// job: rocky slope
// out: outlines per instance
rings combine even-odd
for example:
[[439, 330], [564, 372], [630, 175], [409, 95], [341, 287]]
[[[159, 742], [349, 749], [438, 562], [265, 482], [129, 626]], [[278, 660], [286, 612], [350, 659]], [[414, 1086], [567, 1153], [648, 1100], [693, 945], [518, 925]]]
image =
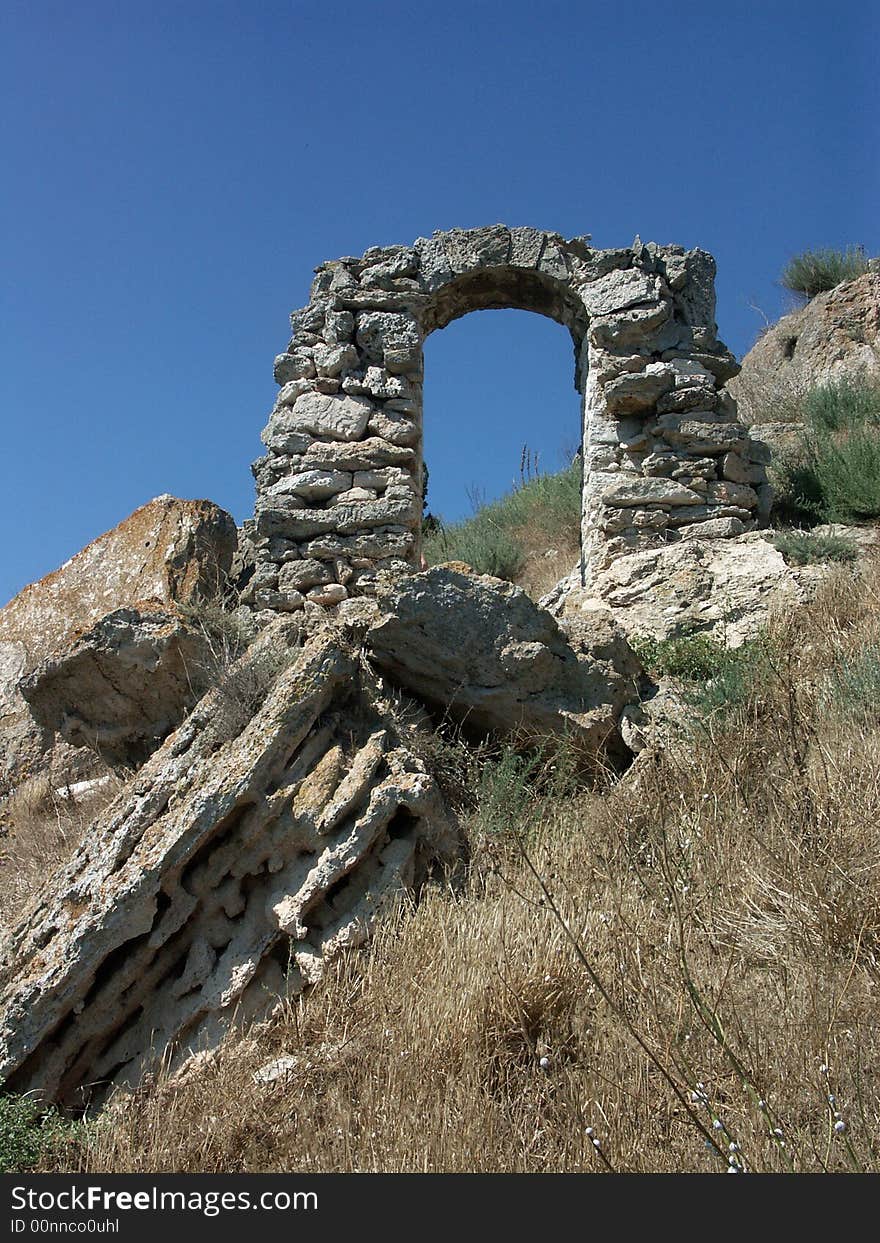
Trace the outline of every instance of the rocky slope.
[[736, 401], [742, 419], [751, 429], [753, 436], [775, 447], [789, 443], [799, 428], [796, 405], [798, 397], [810, 387], [828, 381], [869, 376], [880, 377], [880, 272], [870, 271], [854, 280], [845, 282], [811, 299], [805, 306], [786, 315], [764, 333], [743, 359], [741, 372], [727, 386]]

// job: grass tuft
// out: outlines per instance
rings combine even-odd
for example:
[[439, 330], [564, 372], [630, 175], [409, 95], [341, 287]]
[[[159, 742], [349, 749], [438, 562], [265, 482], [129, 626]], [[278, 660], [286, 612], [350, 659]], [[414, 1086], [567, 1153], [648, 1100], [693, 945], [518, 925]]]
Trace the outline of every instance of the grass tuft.
[[824, 291], [832, 289], [842, 282], [854, 279], [866, 272], [868, 259], [863, 246], [851, 246], [845, 250], [826, 248], [806, 251], [792, 257], [783, 270], [780, 280], [783, 287], [808, 299]]

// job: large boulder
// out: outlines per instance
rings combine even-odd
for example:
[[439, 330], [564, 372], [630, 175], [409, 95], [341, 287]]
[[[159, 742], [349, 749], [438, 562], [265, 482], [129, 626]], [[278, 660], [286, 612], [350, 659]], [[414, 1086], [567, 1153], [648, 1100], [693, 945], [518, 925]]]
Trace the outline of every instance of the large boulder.
[[593, 761], [618, 765], [630, 757], [618, 731], [622, 708], [639, 697], [641, 665], [610, 618], [583, 619], [573, 646], [551, 615], [537, 606], [520, 588], [498, 579], [440, 565], [423, 574], [409, 576], [379, 596], [379, 616], [366, 634], [365, 645], [372, 660], [391, 680], [431, 706], [435, 713], [463, 723], [466, 730], [518, 737], [528, 742], [566, 735]]
[[866, 378], [880, 379], [880, 273], [870, 272], [815, 296], [807, 305], [786, 315], [764, 333], [743, 359], [741, 371], [727, 386], [737, 402], [741, 420], [750, 427], [752, 436], [769, 444], [776, 451], [795, 445], [800, 427], [798, 401], [805, 391], [819, 383]]
[[143, 506], [112, 530], [102, 535], [57, 570], [22, 591], [0, 611], [0, 795], [25, 776], [60, 758], [81, 766], [84, 757], [63, 746], [56, 748], [52, 731], [36, 720], [17, 686], [43, 662], [59, 657], [72, 641], [109, 613], [145, 602], [160, 606], [214, 596], [225, 590], [237, 540], [234, 519], [211, 502], [179, 500], [165, 494]]
[[[445, 809], [438, 787], [409, 744], [407, 729], [372, 691], [375, 676], [363, 677], [358, 648], [328, 624], [299, 648], [299, 626], [279, 618], [268, 626], [229, 674], [224, 687], [210, 692], [99, 817], [67, 866], [49, 884], [35, 905], [0, 946], [0, 1078], [8, 1090], [30, 1092], [77, 1108], [99, 1103], [113, 1087], [136, 1084], [158, 1062], [172, 1066], [215, 1047], [229, 1027], [259, 1018], [318, 978], [328, 958], [363, 941], [382, 904], [418, 887], [433, 864], [452, 865], [459, 856], [458, 829]], [[230, 710], [230, 697], [239, 693], [243, 714]]]
[[18, 684], [37, 724], [58, 735], [73, 748], [87, 747], [111, 767], [134, 768], [143, 763], [200, 698], [210, 672], [211, 650], [205, 631], [169, 609], [124, 609], [110, 613], [56, 657], [48, 658]]
[[827, 571], [827, 566], [816, 565], [790, 566], [769, 538], [757, 532], [724, 539], [695, 538], [621, 557], [583, 588], [577, 571], [564, 580], [540, 602], [566, 627], [579, 619], [606, 616], [614, 619], [628, 636], [664, 639], [704, 633], [733, 648], [756, 636], [774, 612], [792, 608], [810, 598]]

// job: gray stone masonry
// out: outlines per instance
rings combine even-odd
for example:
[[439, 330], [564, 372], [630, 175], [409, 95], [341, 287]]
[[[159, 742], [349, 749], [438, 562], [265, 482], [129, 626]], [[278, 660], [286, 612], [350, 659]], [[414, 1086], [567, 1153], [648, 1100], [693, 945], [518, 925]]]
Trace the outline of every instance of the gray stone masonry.
[[575, 386], [582, 395], [582, 581], [622, 554], [682, 538], [693, 523], [740, 531], [760, 524], [770, 508], [763, 447], [751, 441], [725, 384], [740, 368], [716, 334], [713, 257], [703, 250], [636, 242], [624, 249], [594, 250], [585, 236], [566, 240], [557, 234], [498, 225], [436, 233], [411, 245], [368, 249], [362, 257], [333, 260], [317, 268], [310, 303], [291, 316], [293, 336], [273, 368], [280, 391], [262, 436], [267, 453], [254, 464], [257, 492], [255, 523], [257, 566], [243, 599], [255, 608], [295, 612], [309, 600], [329, 607], [350, 595], [373, 595], [379, 572], [405, 573], [418, 568], [421, 511], [423, 342], [429, 333], [472, 311], [490, 308], [521, 308], [548, 316], [568, 328], [574, 344]]

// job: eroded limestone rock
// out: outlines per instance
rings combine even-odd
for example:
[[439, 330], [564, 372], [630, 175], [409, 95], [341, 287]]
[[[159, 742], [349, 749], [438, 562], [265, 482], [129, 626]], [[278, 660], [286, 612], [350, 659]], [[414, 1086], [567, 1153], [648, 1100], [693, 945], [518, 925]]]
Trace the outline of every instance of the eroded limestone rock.
[[818, 565], [790, 566], [770, 540], [759, 533], [736, 534], [732, 527], [728, 538], [717, 538], [714, 520], [706, 523], [706, 535], [698, 534], [675, 543], [621, 557], [584, 587], [575, 571], [540, 602], [565, 626], [569, 618], [592, 617], [604, 613], [614, 618], [627, 635], [662, 639], [706, 632], [732, 648], [756, 636], [774, 612], [796, 606], [810, 598], [828, 569]]
[[[336, 631], [324, 627], [299, 650], [297, 624], [278, 618], [263, 632], [249, 653], [228, 674], [226, 687], [210, 692], [99, 817], [79, 849], [0, 948], [0, 1076], [9, 1090], [33, 1092], [78, 1108], [100, 1102], [113, 1086], [136, 1084], [159, 1059], [172, 1066], [214, 1047], [231, 1026], [260, 1016], [319, 977], [327, 958], [362, 941], [383, 901], [418, 886], [433, 863], [452, 864], [458, 853], [458, 833], [430, 776], [361, 672], [357, 651]], [[260, 686], [253, 683], [254, 662], [271, 656], [282, 666]], [[239, 716], [229, 706], [236, 692], [243, 699]]]

